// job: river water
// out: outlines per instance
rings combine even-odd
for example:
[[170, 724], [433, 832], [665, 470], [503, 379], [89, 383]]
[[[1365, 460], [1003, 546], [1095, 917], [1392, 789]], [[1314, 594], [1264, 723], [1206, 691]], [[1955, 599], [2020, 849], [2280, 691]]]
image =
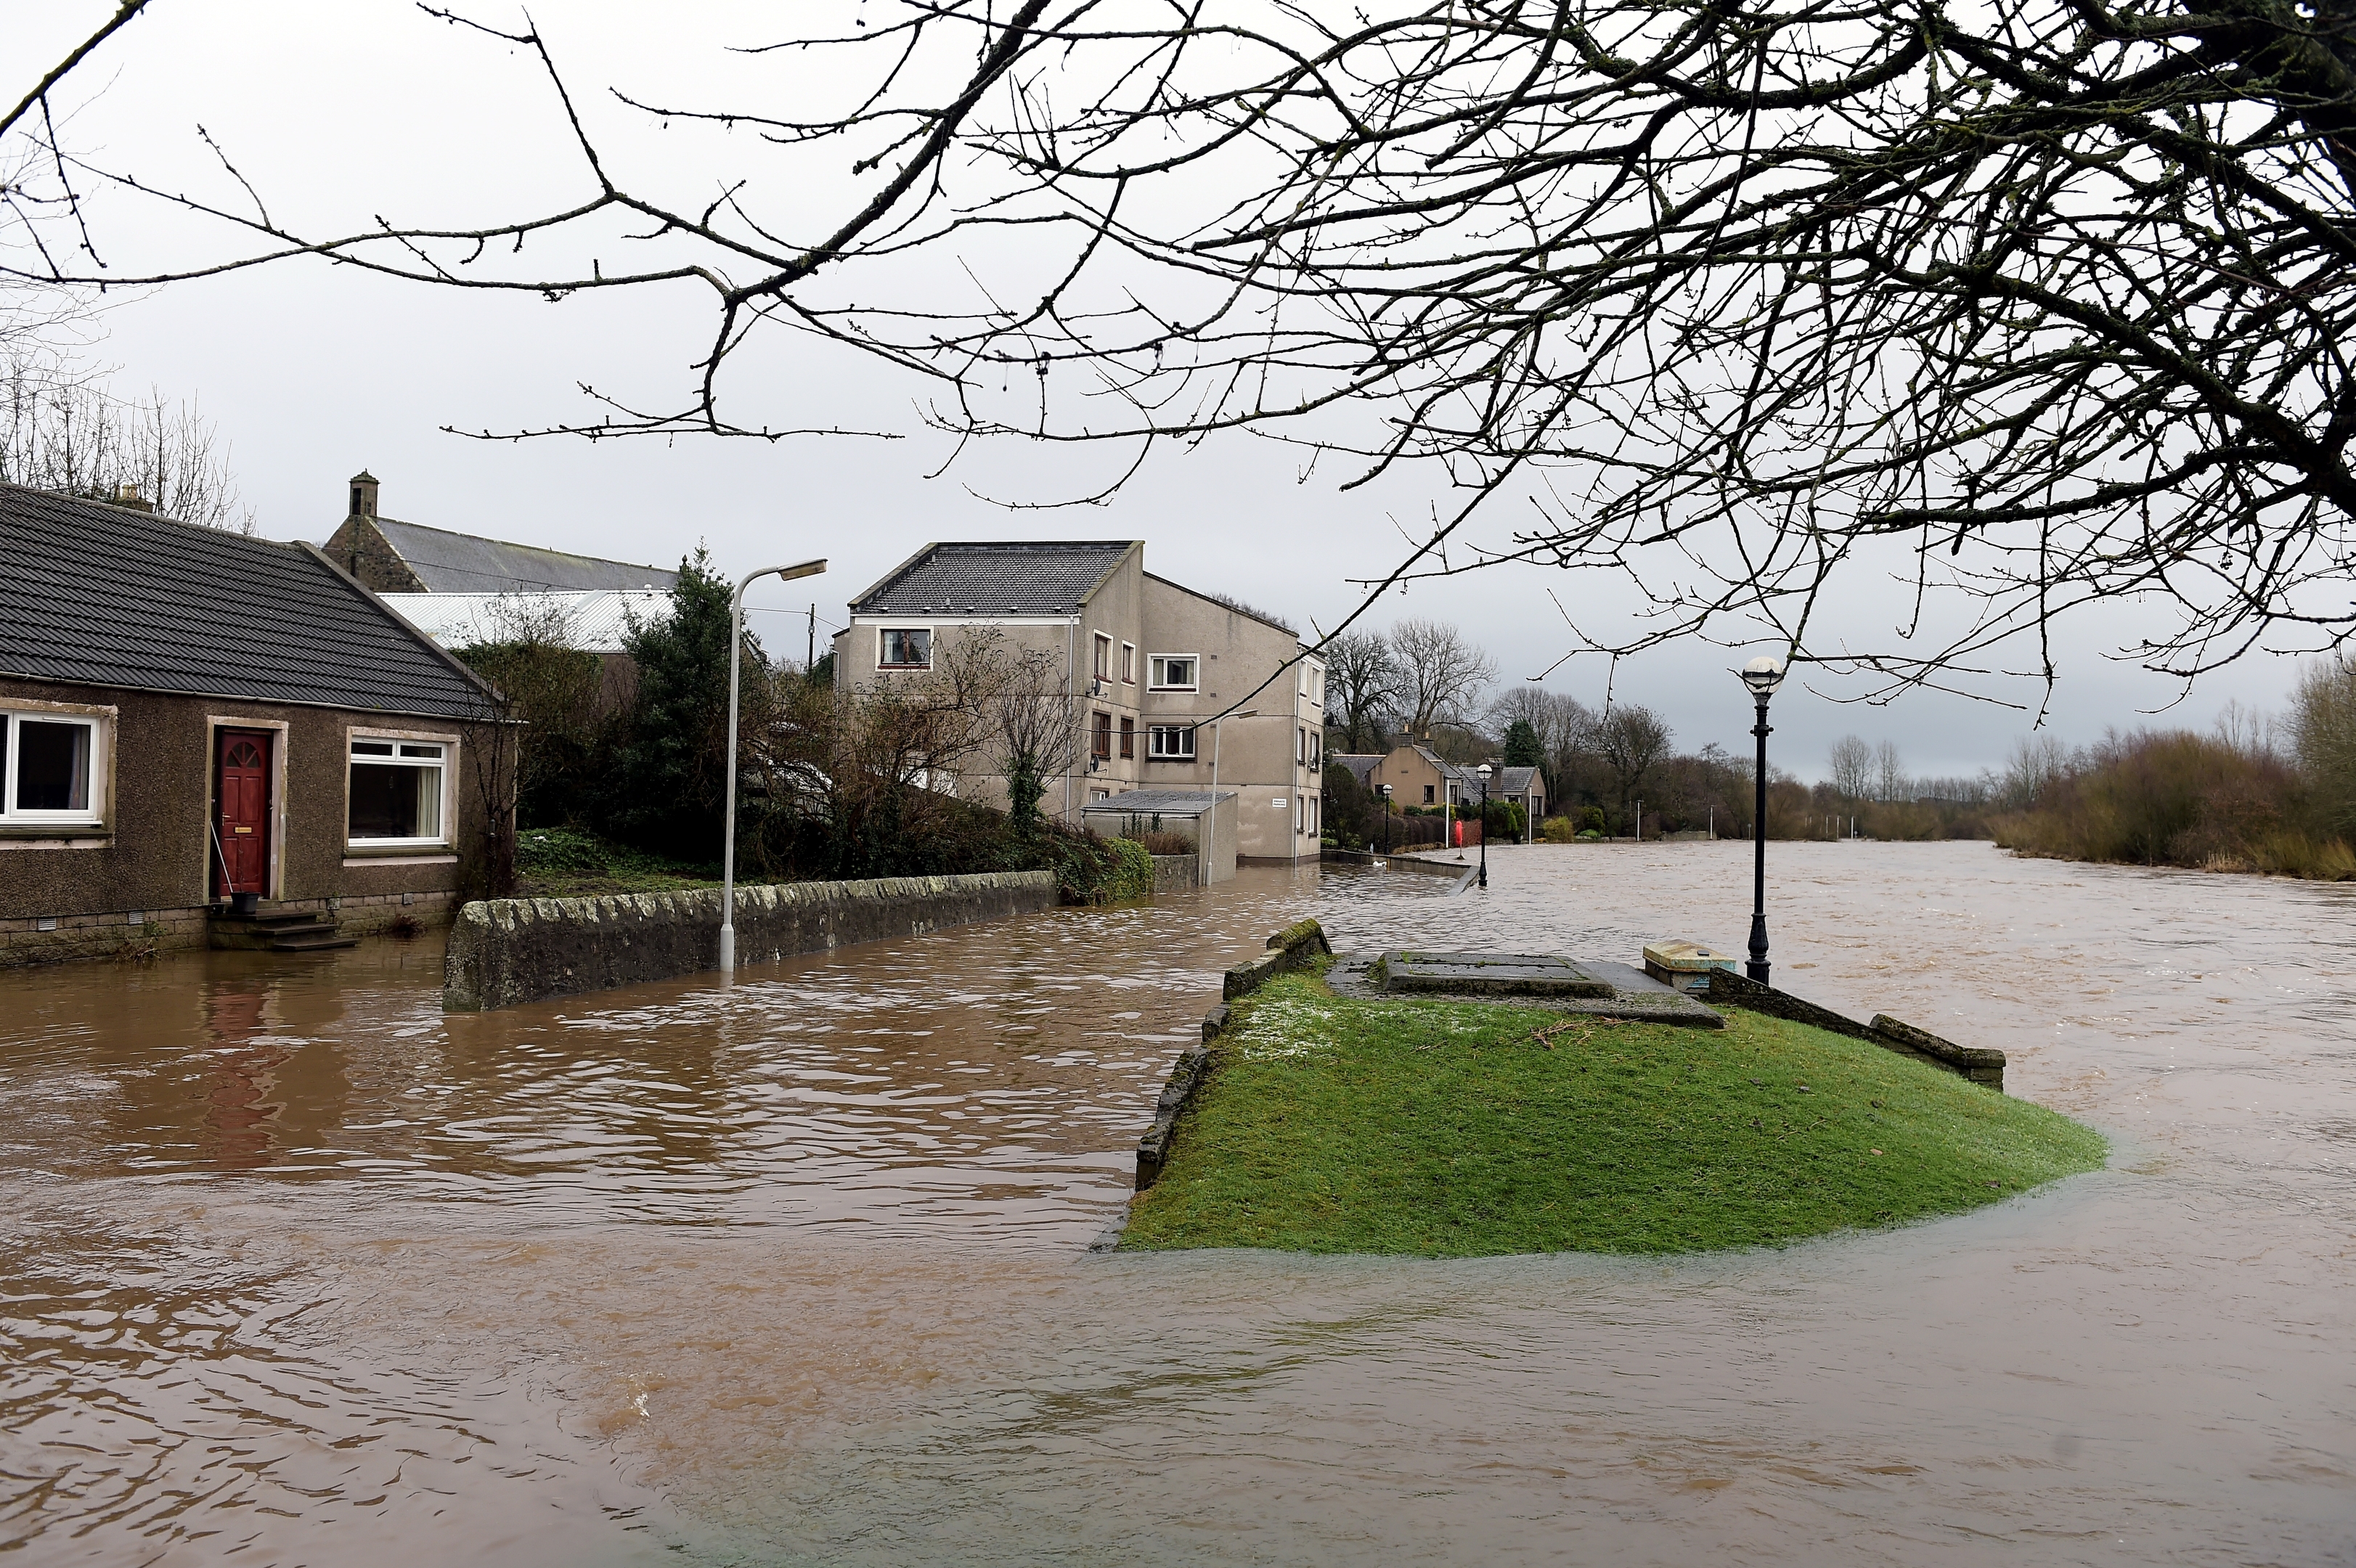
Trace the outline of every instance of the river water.
[[1499, 848], [1486, 893], [1410, 872], [1261, 872], [1149, 908], [1055, 912], [707, 977], [463, 1018], [438, 1011], [438, 938], [297, 957], [228, 953], [0, 975], [0, 1542], [22, 1563], [2356, 1563], [2356, 887], [2015, 860], [1976, 845], [1774, 845], [1772, 928], [1779, 985], [2009, 1052], [2008, 1089], [2094, 1123], [2115, 1140], [2109, 1168], [1965, 1217], [1785, 1249], [1661, 1262], [1570, 1256], [1440, 1263], [1237, 1253], [1091, 1254], [1128, 1196], [1134, 1137], [1227, 965], [1301, 912], [1320, 913], [1342, 946], [1480, 945], [1630, 959], [1648, 938], [1740, 944], [1748, 929], [1744, 844]]

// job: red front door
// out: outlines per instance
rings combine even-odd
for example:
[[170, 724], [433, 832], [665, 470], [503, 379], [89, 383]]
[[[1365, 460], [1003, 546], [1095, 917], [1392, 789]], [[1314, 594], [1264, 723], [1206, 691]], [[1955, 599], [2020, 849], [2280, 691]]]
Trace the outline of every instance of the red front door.
[[218, 732], [217, 802], [215, 877], [219, 893], [265, 892], [268, 874], [271, 731], [224, 729]]

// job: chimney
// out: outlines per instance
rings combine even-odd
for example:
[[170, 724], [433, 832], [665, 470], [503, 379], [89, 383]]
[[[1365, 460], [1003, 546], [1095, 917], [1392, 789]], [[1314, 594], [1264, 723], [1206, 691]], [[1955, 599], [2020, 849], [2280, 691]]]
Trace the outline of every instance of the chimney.
[[378, 501], [379, 481], [364, 470], [350, 478], [348, 516], [373, 518], [378, 515]]

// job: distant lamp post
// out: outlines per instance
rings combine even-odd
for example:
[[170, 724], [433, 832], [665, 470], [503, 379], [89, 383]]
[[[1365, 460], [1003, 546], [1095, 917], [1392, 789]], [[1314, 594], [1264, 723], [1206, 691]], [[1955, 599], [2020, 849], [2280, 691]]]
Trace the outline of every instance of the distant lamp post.
[[1377, 787], [1383, 802], [1385, 814], [1385, 829], [1383, 838], [1383, 853], [1387, 856], [1392, 852], [1392, 840], [1390, 813], [1394, 788], [1390, 784], [1383, 784]]
[[1490, 763], [1483, 762], [1476, 768], [1481, 785], [1481, 816], [1482, 835], [1480, 866], [1478, 883], [1484, 891], [1488, 884], [1486, 867], [1486, 809], [1489, 798], [1489, 786], [1494, 769]]
[[1764, 913], [1765, 824], [1768, 797], [1767, 739], [1772, 731], [1767, 721], [1769, 701], [1786, 676], [1785, 664], [1768, 655], [1751, 659], [1740, 673], [1756, 705], [1756, 721], [1752, 732], [1757, 741], [1755, 773], [1754, 839], [1754, 908], [1749, 942], [1748, 978], [1762, 985], [1768, 985], [1771, 967], [1767, 957], [1769, 947]]
[[734, 854], [737, 786], [739, 768], [739, 702], [744, 596], [753, 580], [774, 574], [783, 581], [813, 576], [826, 571], [827, 560], [819, 559], [795, 565], [757, 570], [738, 581], [732, 597], [731, 646], [725, 819], [724, 826], [723, 919], [719, 934], [719, 967], [723, 975], [734, 975], [735, 933], [734, 923]]

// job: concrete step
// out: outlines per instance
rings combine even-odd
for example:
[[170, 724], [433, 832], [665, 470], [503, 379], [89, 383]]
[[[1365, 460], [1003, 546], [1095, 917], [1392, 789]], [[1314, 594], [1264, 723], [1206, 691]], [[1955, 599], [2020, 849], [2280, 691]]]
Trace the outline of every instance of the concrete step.
[[268, 943], [268, 951], [284, 953], [324, 951], [358, 946], [359, 937], [342, 935], [334, 925], [291, 934], [273, 934]]

